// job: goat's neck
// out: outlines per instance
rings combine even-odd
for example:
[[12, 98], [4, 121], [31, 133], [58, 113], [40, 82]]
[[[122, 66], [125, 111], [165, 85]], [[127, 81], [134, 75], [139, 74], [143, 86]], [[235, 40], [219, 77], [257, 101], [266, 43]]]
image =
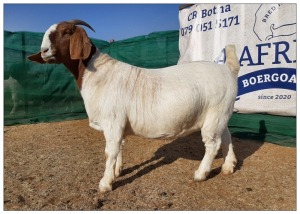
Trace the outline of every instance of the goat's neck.
[[85, 70], [88, 64], [88, 63], [92, 57], [95, 53], [96, 52], [96, 48], [93, 43], [92, 46], [92, 48], [90, 54], [88, 58], [84, 60], [73, 60], [69, 59], [69, 60], [63, 63], [74, 76], [76, 80], [78, 86], [81, 91], [82, 84], [82, 81], [84, 73]]

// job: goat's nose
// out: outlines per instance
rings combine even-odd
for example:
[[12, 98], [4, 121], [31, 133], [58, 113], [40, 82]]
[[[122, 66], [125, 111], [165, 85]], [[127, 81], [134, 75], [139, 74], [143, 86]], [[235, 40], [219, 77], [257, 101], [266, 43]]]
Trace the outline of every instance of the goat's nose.
[[49, 49], [50, 48], [42, 48], [41, 51], [43, 53], [47, 53]]

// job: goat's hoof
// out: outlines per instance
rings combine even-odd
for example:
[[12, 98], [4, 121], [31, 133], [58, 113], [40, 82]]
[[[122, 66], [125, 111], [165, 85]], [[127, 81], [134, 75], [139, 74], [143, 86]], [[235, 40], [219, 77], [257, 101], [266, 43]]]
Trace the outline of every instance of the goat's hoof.
[[116, 178], [120, 176], [122, 169], [122, 168], [117, 169], [117, 167], [115, 171], [115, 176]]
[[103, 180], [101, 180], [99, 186], [100, 193], [104, 193], [112, 191], [112, 185], [105, 184], [101, 182]]
[[194, 175], [194, 181], [201, 182], [201, 181], [205, 181], [206, 180], [209, 173], [210, 172], [203, 173], [199, 173], [196, 171]]
[[222, 169], [221, 171], [223, 175], [228, 175], [233, 174], [235, 166], [235, 163], [231, 163], [233, 164], [224, 164], [222, 165]]
[[234, 170], [234, 168], [232, 167], [224, 166], [223, 164], [222, 169], [222, 174], [224, 175], [228, 175], [233, 174]]
[[99, 187], [100, 193], [104, 193], [112, 191], [112, 187], [104, 186], [106, 187], [101, 186]]

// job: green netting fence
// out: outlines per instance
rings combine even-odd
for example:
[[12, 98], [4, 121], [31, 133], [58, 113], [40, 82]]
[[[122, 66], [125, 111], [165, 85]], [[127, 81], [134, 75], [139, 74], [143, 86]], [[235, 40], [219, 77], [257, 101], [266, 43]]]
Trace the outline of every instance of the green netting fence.
[[[39, 51], [43, 36], [43, 33], [24, 32], [12, 32], [4, 31], [4, 121], [4, 125], [28, 124], [32, 123], [47, 122], [87, 118], [82, 99], [72, 74], [62, 65], [33, 63], [27, 60], [27, 56]], [[147, 68], [160, 68], [177, 64], [179, 57], [178, 43], [179, 31], [166, 31], [153, 33], [146, 36], [135, 37], [130, 39], [110, 43], [100, 40], [92, 39], [93, 43], [102, 51], [119, 60], [134, 65]], [[296, 118], [257, 114], [248, 115], [234, 114], [229, 123], [230, 129], [233, 135], [238, 137], [271, 142], [288, 146], [296, 146]]]

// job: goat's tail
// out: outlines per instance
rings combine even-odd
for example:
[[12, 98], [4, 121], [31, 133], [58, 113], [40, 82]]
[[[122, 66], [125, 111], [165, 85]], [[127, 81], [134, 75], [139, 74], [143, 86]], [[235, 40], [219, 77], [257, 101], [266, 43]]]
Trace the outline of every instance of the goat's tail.
[[226, 45], [225, 49], [226, 55], [226, 64], [230, 70], [232, 72], [237, 76], [240, 69], [240, 65], [236, 54], [236, 50], [235, 45]]

